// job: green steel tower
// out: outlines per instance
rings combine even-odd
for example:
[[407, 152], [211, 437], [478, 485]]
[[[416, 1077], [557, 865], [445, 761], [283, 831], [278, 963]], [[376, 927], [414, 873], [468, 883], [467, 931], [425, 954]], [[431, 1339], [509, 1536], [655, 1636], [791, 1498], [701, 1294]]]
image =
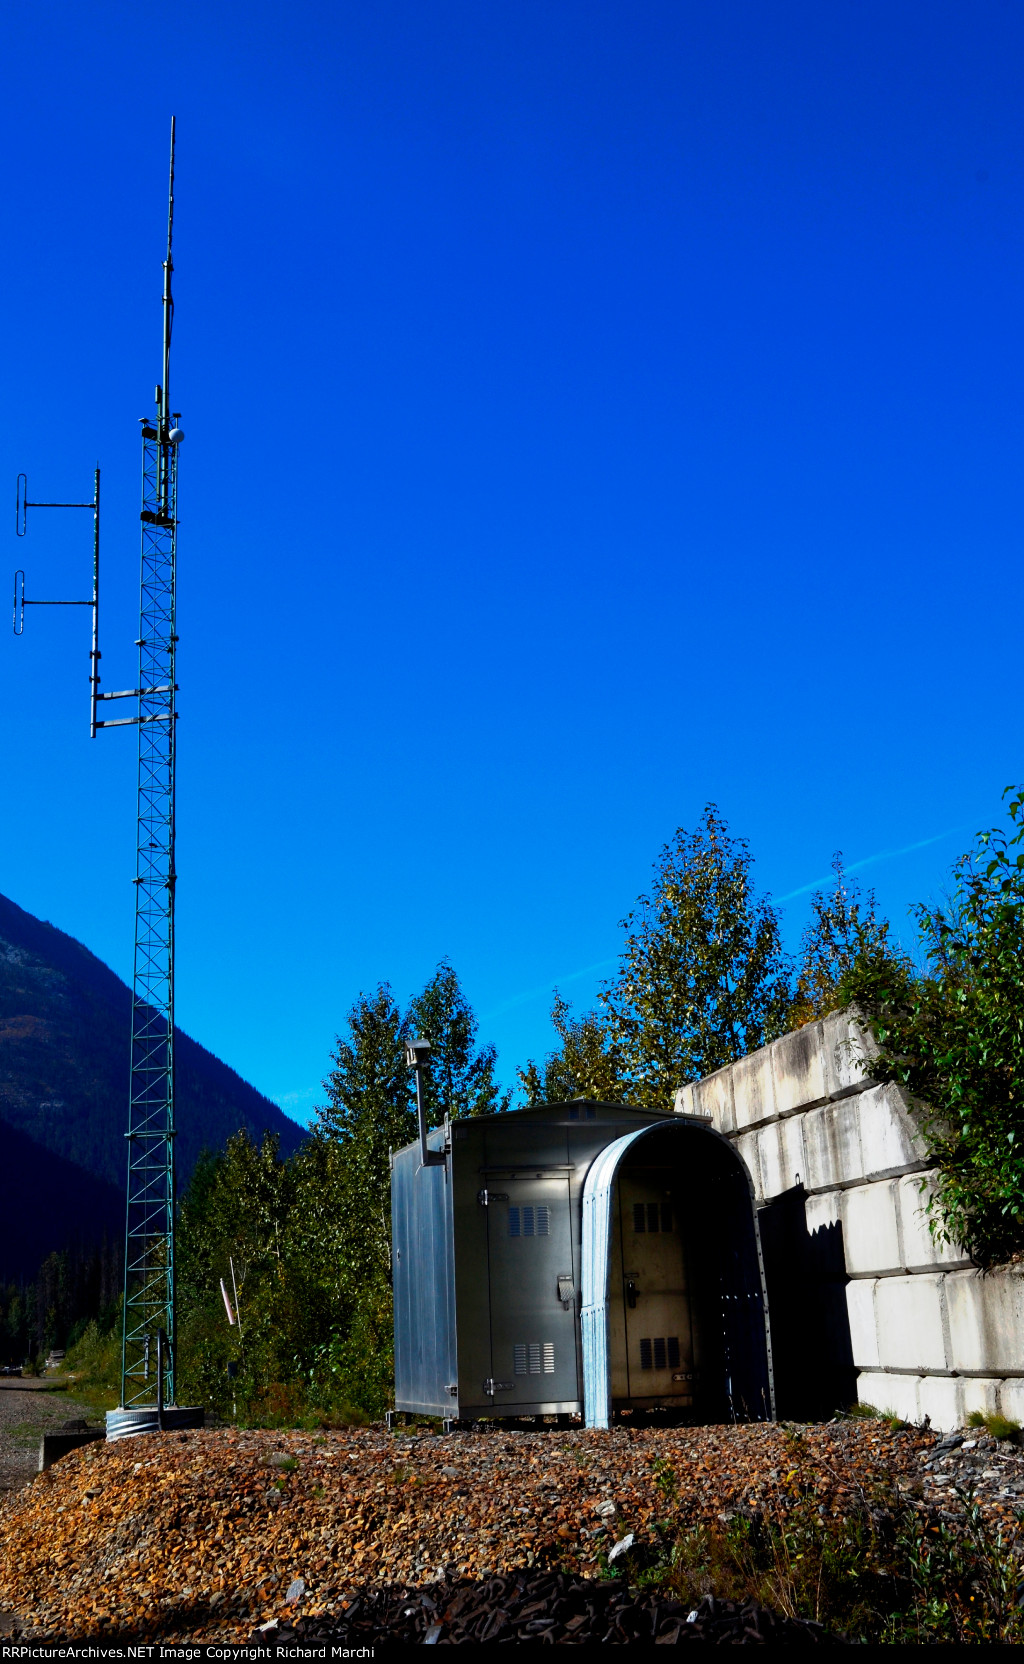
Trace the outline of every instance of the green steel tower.
[[138, 796], [135, 936], [128, 1153], [121, 1409], [108, 1415], [108, 1436], [115, 1437], [163, 1423], [169, 1411], [176, 1426], [193, 1423], [195, 1415], [175, 1409], [175, 1168], [174, 973], [175, 861], [177, 473], [181, 432], [178, 413], [171, 410], [170, 359], [173, 320], [172, 261], [175, 125], [172, 119], [167, 247], [163, 270], [163, 379], [156, 389], [156, 416], [142, 421], [142, 481], [139, 657], [138, 714], [121, 722], [138, 724]]

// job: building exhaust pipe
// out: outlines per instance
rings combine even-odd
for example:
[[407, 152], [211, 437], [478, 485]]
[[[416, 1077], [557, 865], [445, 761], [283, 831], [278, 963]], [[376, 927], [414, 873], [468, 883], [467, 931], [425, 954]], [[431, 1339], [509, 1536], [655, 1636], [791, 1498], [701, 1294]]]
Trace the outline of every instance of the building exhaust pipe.
[[446, 1166], [446, 1157], [444, 1151], [434, 1151], [427, 1148], [427, 1128], [422, 1076], [429, 1063], [430, 1042], [424, 1039], [412, 1038], [406, 1042], [406, 1064], [414, 1073], [415, 1079], [421, 1167]]

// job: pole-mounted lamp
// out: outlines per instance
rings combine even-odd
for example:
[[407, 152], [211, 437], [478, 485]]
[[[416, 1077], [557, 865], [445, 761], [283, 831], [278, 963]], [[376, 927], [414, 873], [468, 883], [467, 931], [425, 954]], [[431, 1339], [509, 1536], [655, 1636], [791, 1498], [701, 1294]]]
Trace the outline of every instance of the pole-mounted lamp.
[[423, 1091], [422, 1076], [424, 1069], [429, 1066], [430, 1042], [425, 1039], [413, 1038], [406, 1042], [406, 1064], [414, 1073], [415, 1079], [421, 1167], [444, 1166], [446, 1162], [445, 1152], [428, 1149], [426, 1113]]

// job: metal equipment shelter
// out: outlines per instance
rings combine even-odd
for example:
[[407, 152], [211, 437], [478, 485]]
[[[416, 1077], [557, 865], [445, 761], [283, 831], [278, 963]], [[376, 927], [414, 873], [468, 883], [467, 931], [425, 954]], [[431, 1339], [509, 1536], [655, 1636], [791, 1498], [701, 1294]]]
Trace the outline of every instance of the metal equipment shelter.
[[774, 1413], [770, 1335], [759, 1237], [750, 1178], [737, 1151], [703, 1119], [581, 1100], [454, 1122], [426, 1135], [431, 1164], [424, 1165], [419, 1142], [392, 1157], [392, 1203], [396, 1410], [440, 1417], [451, 1424], [479, 1418], [584, 1414], [588, 1426], [605, 1427], [622, 1411], [661, 1410], [700, 1422], [771, 1418]]

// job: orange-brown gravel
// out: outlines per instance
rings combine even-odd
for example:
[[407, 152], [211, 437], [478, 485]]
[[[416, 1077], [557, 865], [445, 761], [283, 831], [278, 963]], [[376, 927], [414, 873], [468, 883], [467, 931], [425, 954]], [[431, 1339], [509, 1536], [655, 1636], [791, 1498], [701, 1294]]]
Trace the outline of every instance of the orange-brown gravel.
[[[545, 1563], [594, 1572], [600, 1553], [627, 1530], [646, 1535], [661, 1518], [712, 1522], [723, 1512], [801, 1490], [827, 1514], [846, 1515], [878, 1480], [920, 1480], [922, 1458], [936, 1439], [920, 1431], [894, 1432], [876, 1421], [808, 1427], [798, 1437], [776, 1425], [648, 1430], [503, 1432], [394, 1435], [375, 1429], [327, 1433], [218, 1430], [94, 1444], [69, 1456], [0, 1506], [0, 1613], [12, 1614], [25, 1637], [81, 1639], [116, 1634], [214, 1641], [245, 1640], [260, 1621], [335, 1609], [353, 1587], [366, 1582], [430, 1581], [445, 1566], [467, 1575]], [[679, 1480], [671, 1506], [657, 1479], [667, 1462]], [[286, 1593], [297, 1578], [306, 1584], [300, 1607], [286, 1605]]]

